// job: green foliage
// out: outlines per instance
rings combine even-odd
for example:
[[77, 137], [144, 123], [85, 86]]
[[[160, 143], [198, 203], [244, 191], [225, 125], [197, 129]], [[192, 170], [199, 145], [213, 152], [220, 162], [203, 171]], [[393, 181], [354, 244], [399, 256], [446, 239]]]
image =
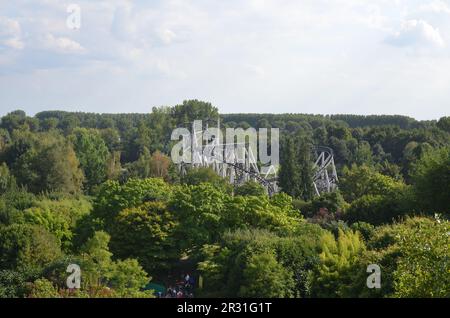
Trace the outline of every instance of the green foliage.
[[222, 190], [208, 183], [203, 183], [197, 186], [180, 186], [175, 188], [170, 205], [170, 209], [180, 220], [182, 226], [181, 230], [185, 238], [184, 243], [188, 245], [200, 246], [209, 242], [215, 242], [218, 238], [223, 230], [223, 224], [221, 219], [224, 209], [227, 196]]
[[262, 298], [284, 298], [293, 296], [294, 281], [292, 272], [287, 269], [277, 262], [277, 261], [273, 253], [253, 254], [248, 261], [242, 275], [243, 280], [238, 295], [241, 297], [246, 297], [253, 298], [257, 297]]
[[10, 189], [15, 186], [15, 180], [13, 176], [11, 175], [8, 167], [5, 162], [0, 165], [0, 195], [4, 193], [9, 189]]
[[170, 187], [162, 179], [152, 178], [146, 179], [131, 179], [122, 185], [116, 181], [108, 181], [101, 185], [96, 194], [94, 202], [94, 216], [104, 220], [107, 224], [111, 222], [119, 212], [126, 208], [138, 206], [145, 202], [159, 200], [166, 201], [170, 197], [171, 191]]
[[92, 191], [93, 187], [105, 181], [107, 176], [107, 163], [110, 155], [107, 146], [98, 131], [81, 128], [75, 128], [69, 138], [72, 143], [85, 177], [84, 185], [88, 191]]
[[210, 168], [203, 167], [195, 168], [188, 170], [186, 174], [182, 178], [182, 182], [188, 185], [198, 185], [202, 183], [209, 183], [215, 185], [219, 187], [227, 187], [227, 182], [223, 178], [219, 176]]
[[195, 120], [204, 120], [215, 119], [219, 116], [217, 108], [213, 106], [209, 103], [196, 100], [189, 100], [185, 101], [184, 100], [182, 105], [177, 105], [173, 107], [171, 115], [176, 118], [177, 124], [183, 124], [190, 123]]
[[446, 117], [444, 117], [440, 118], [437, 124], [437, 127], [449, 133], [450, 133], [450, 117], [448, 116]]
[[27, 187], [27, 189], [34, 193], [38, 193], [44, 191], [59, 191], [67, 193], [76, 193], [80, 191], [83, 178], [82, 172], [79, 168], [79, 162], [73, 149], [69, 142], [56, 133], [43, 133], [33, 134], [29, 132], [15, 131], [13, 135], [13, 139], [12, 143], [6, 150], [6, 154], [7, 162], [19, 184]]
[[0, 196], [0, 223], [5, 225], [9, 225], [14, 223], [19, 222], [23, 219], [22, 215], [22, 211], [30, 207], [34, 204], [35, 198], [33, 194], [29, 193], [22, 188], [13, 188], [8, 191]]
[[402, 192], [392, 193], [389, 195], [365, 195], [354, 201], [346, 211], [344, 218], [347, 221], [351, 223], [361, 221], [369, 223], [374, 225], [378, 225], [391, 222], [404, 216], [414, 214], [412, 203], [413, 198], [410, 189], [406, 188]]
[[410, 222], [408, 227], [399, 229], [398, 247], [402, 255], [398, 263], [397, 268], [394, 274], [394, 285], [395, 291], [394, 296], [399, 297], [441, 297], [446, 298], [450, 297], [450, 223], [447, 221], [432, 221], [428, 219], [424, 219]]
[[[15, 111], [3, 117], [0, 123], [0, 297], [153, 297], [153, 290], [143, 290], [150, 280], [149, 272], [161, 283], [182, 264], [198, 263], [198, 272], [204, 279], [204, 289], [195, 291], [195, 295], [217, 297], [449, 297], [448, 237], [450, 144], [449, 117], [444, 117], [437, 121], [419, 121], [403, 116], [312, 115], [298, 114], [219, 114], [217, 108], [206, 102], [191, 100], [174, 107], [153, 108], [149, 114], [101, 114], [48, 111], [29, 118], [23, 111]], [[282, 130], [280, 180], [282, 192], [270, 197], [258, 183], [250, 182], [235, 188], [208, 168], [193, 169], [182, 179], [167, 155], [174, 143], [169, 139], [173, 128], [189, 125], [195, 119], [219, 119], [224, 127], [276, 127]], [[312, 189], [312, 151], [315, 146], [332, 147], [339, 178], [339, 191], [314, 197]], [[66, 289], [67, 264], [79, 264], [82, 270], [82, 289], [76, 291]], [[366, 285], [368, 264], [378, 264], [382, 272], [380, 289], [369, 289]], [[408, 218], [413, 215], [435, 215], [437, 219]], [[93, 197], [82, 196], [81, 190]]]
[[80, 248], [95, 231], [110, 231], [115, 218], [120, 211], [128, 207], [138, 206], [144, 202], [151, 201], [161, 198], [168, 195], [168, 188], [162, 180], [158, 179], [147, 179], [143, 180], [135, 179], [130, 179], [125, 184], [121, 184], [117, 181], [109, 180], [96, 189], [96, 194], [92, 201], [93, 203], [92, 213], [82, 215], [77, 221], [73, 232], [73, 245], [75, 249]]
[[287, 202], [283, 202], [277, 197], [271, 200], [267, 196], [259, 197], [251, 196], [243, 197], [239, 196], [227, 201], [222, 218], [227, 228], [256, 228], [267, 229], [275, 232], [288, 234], [294, 232], [296, 228], [301, 221], [301, 217], [297, 212], [293, 210], [291, 201]]
[[54, 235], [59, 241], [62, 247], [67, 251], [71, 246], [73, 234], [77, 221], [81, 219], [83, 216], [88, 215], [91, 209], [91, 205], [86, 199], [68, 198], [60, 200], [52, 200], [46, 199], [34, 202], [33, 206], [23, 211], [23, 217], [21, 221], [28, 224], [35, 224], [43, 226], [46, 230]]
[[311, 283], [312, 287], [312, 295], [316, 297], [341, 297], [345, 295], [343, 290], [351, 279], [352, 275], [352, 266], [358, 261], [358, 257], [364, 252], [365, 248], [364, 242], [360, 238], [359, 233], [350, 231], [345, 232], [339, 229], [339, 234], [337, 240], [331, 233], [325, 233], [321, 240], [321, 245], [322, 251], [320, 254], [320, 262], [314, 272]]
[[324, 193], [320, 196], [314, 197], [311, 201], [307, 202], [297, 200], [295, 204], [296, 204], [296, 208], [300, 210], [305, 217], [315, 217], [319, 213], [324, 210], [334, 215], [339, 214], [348, 207], [348, 205], [343, 198], [340, 191], [335, 191], [328, 193]]
[[[135, 257], [143, 265], [147, 272], [153, 272], [163, 269], [167, 269], [170, 265], [178, 260], [180, 255], [178, 239], [175, 235], [178, 225], [177, 221], [171, 212], [167, 209], [165, 204], [161, 202], [148, 202], [136, 208], [130, 208], [122, 210], [117, 216], [111, 231], [112, 238], [110, 246], [115, 256], [120, 258]], [[129, 248], [133, 245], [133, 249]]]
[[351, 226], [351, 229], [356, 232], [356, 231], [360, 233], [365, 242], [369, 241], [372, 237], [374, 234], [375, 230], [375, 226], [372, 225], [372, 224], [360, 221], [360, 222], [353, 223]]
[[350, 169], [344, 167], [342, 177], [340, 178], [339, 187], [342, 194], [347, 202], [351, 202], [365, 195], [389, 195], [393, 193], [402, 191], [404, 186], [401, 182], [397, 181], [390, 177], [380, 174], [370, 167], [365, 165], [361, 166], [352, 165]]
[[294, 137], [288, 137], [282, 144], [280, 161], [281, 167], [279, 173], [279, 184], [284, 192], [296, 198], [301, 198], [305, 200], [311, 199], [313, 194], [312, 183], [312, 158], [311, 160], [312, 146], [310, 140], [303, 136], [296, 136]]
[[344, 219], [351, 223], [361, 221], [370, 223], [376, 225], [387, 223], [406, 215], [412, 215], [417, 212], [417, 208], [414, 203], [415, 199], [410, 187], [406, 185], [402, 182], [376, 172], [374, 169], [367, 166], [353, 166], [349, 169], [344, 169], [344, 176], [341, 178], [340, 189], [346, 199], [350, 201], [351, 205], [345, 212]]
[[254, 181], [249, 181], [238, 187], [234, 190], [235, 195], [248, 196], [263, 196], [267, 193], [264, 187], [258, 183]]
[[163, 154], [159, 151], [154, 152], [152, 156], [147, 148], [145, 146], [138, 160], [130, 165], [129, 170], [129, 176], [136, 178], [148, 178], [152, 177], [161, 178], [167, 180], [169, 176], [169, 170], [171, 163], [171, 159], [167, 156]]
[[21, 110], [17, 110], [9, 113], [1, 118], [0, 128], [4, 129], [11, 133], [16, 129], [20, 129], [32, 131], [37, 131], [39, 127], [39, 121], [34, 118], [27, 117], [25, 112]]
[[308, 275], [318, 262], [319, 242], [323, 232], [317, 225], [302, 223], [297, 229], [295, 235], [282, 237], [268, 231], [255, 229], [247, 230], [240, 230], [225, 233], [220, 244], [203, 246], [198, 267], [204, 277], [205, 285], [202, 295], [212, 297], [222, 296], [277, 297], [308, 296], [309, 292]]
[[55, 288], [51, 282], [45, 279], [39, 278], [41, 279], [38, 279], [32, 284], [30, 294], [27, 296], [30, 298], [59, 298], [60, 296], [57, 289]]
[[112, 254], [109, 250], [108, 245], [111, 237], [105, 232], [95, 232], [93, 237], [86, 242], [82, 249], [81, 260], [81, 267], [83, 271], [83, 289], [87, 290], [91, 293], [95, 293], [95, 291], [101, 289], [102, 286], [107, 286], [113, 289], [113, 294], [117, 297], [151, 297], [150, 292], [140, 292], [140, 289], [144, 287], [148, 283], [150, 279], [147, 274], [142, 268], [136, 259], [128, 259], [115, 261], [111, 260]]
[[[447, 221], [441, 221], [425, 218], [407, 218], [404, 222], [379, 227], [374, 230], [372, 236], [367, 242], [367, 249], [351, 269], [352, 278], [346, 282], [343, 291], [343, 296], [348, 297], [448, 297], [449, 289], [448, 275], [449, 239], [448, 235], [449, 225]], [[366, 269], [369, 264], [378, 264], [381, 269], [381, 289], [367, 289], [366, 284], [367, 275]]]
[[60, 247], [57, 239], [41, 226], [24, 224], [14, 224], [12, 225], [0, 227], [0, 268], [6, 269], [33, 270], [39, 270], [56, 259], [61, 255]]
[[301, 216], [292, 208], [292, 199], [285, 195], [278, 195], [271, 199], [266, 195], [261, 197], [253, 196], [238, 196], [232, 197], [223, 190], [207, 183], [203, 183], [197, 186], [182, 186], [175, 189], [170, 205], [171, 209], [180, 220], [180, 230], [186, 238], [185, 242], [189, 245], [199, 247], [204, 244], [215, 242], [219, 240], [221, 234], [227, 230], [241, 228], [257, 228], [268, 229], [281, 233], [293, 233], [301, 220]]
[[24, 297], [27, 291], [26, 281], [26, 277], [21, 273], [16, 271], [8, 270], [0, 270], [0, 298], [11, 298]]
[[427, 152], [423, 156], [415, 165], [412, 173], [412, 177], [414, 184], [414, 191], [418, 203], [428, 214], [437, 213], [442, 213], [450, 215], [450, 147], [449, 147]]

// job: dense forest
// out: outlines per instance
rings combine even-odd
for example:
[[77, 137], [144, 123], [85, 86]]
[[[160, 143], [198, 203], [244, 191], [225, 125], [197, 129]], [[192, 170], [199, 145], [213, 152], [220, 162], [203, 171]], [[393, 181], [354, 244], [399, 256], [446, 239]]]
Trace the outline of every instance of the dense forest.
[[[195, 280], [194, 297], [450, 297], [450, 116], [434, 121], [420, 121], [404, 116], [317, 115], [299, 114], [219, 114], [219, 110], [209, 103], [190, 99], [177, 106], [154, 108], [149, 114], [104, 114], [51, 111], [41, 112], [32, 117], [19, 110], [5, 115], [0, 121], [0, 297], [156, 297], [152, 284], [167, 287], [188, 272]], [[193, 169], [182, 177], [170, 159], [172, 130], [195, 120], [218, 119], [223, 127], [280, 128], [279, 193], [270, 197], [258, 183], [250, 182], [236, 188], [207, 168]], [[312, 164], [311, 149], [314, 145], [333, 148], [339, 178], [338, 191], [316, 196], [312, 188]], [[81, 289], [69, 289], [66, 284], [68, 264], [78, 264], [81, 269]], [[381, 270], [381, 288], [368, 288], [366, 284], [369, 264], [378, 264]]]

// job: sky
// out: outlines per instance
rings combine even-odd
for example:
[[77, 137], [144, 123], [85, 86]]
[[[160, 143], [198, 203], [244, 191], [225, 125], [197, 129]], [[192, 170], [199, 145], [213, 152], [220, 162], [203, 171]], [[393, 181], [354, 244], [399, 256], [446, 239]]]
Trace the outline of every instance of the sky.
[[109, 0], [105, 1], [85, 0], [60, 1], [52, 0], [0, 0], [0, 116], [18, 108], [30, 115], [46, 110], [62, 110], [107, 113], [150, 112], [153, 106], [172, 106], [188, 99], [198, 99], [210, 102], [223, 113], [401, 114], [423, 120], [434, 119], [450, 115], [450, 0], [149, 0], [145, 1]]

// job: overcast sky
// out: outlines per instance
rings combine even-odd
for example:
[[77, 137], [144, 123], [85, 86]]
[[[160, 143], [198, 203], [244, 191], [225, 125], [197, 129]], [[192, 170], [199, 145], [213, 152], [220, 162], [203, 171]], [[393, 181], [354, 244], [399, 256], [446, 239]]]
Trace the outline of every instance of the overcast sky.
[[[450, 114], [450, 0], [154, 0], [142, 1], [111, 0], [105, 1], [75, 0], [71, 2], [51, 0], [0, 0], [0, 115], [19, 108], [32, 115], [40, 111], [54, 109], [96, 112], [149, 112], [153, 106], [173, 105], [195, 98], [211, 102], [222, 112], [313, 113], [400, 114], [422, 119], [435, 119]], [[67, 8], [73, 2], [81, 7], [81, 27], [74, 30], [67, 27]]]

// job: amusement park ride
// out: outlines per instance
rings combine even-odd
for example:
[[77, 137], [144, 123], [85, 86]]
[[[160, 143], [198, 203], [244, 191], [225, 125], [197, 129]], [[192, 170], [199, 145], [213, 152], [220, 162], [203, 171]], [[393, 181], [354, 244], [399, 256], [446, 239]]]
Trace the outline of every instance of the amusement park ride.
[[[219, 142], [218, 139], [213, 139], [211, 144], [212, 150], [208, 153], [215, 155], [206, 155], [205, 152], [193, 152], [193, 157], [190, 163], [181, 161], [178, 165], [181, 175], [185, 175], [189, 169], [203, 167], [208, 167], [215, 171], [218, 175], [229, 180], [231, 184], [238, 186], [248, 181], [254, 181], [260, 183], [266, 190], [270, 197], [279, 191], [277, 173], [278, 167], [271, 165], [265, 169], [261, 169], [251, 148], [244, 143], [234, 143], [233, 147], [241, 146], [244, 155], [239, 159], [226, 151], [228, 144]], [[323, 193], [332, 192], [337, 189], [338, 178], [334, 161], [334, 156], [333, 151], [330, 147], [316, 146], [312, 150], [314, 160], [313, 169], [313, 187], [316, 195], [319, 196]], [[198, 149], [199, 145], [199, 138], [195, 135], [199, 133], [192, 129], [191, 134], [191, 145], [192, 149]], [[216, 120], [217, 127], [220, 127], [220, 120]], [[217, 150], [221, 151], [218, 157]], [[263, 174], [262, 170], [266, 171]]]

